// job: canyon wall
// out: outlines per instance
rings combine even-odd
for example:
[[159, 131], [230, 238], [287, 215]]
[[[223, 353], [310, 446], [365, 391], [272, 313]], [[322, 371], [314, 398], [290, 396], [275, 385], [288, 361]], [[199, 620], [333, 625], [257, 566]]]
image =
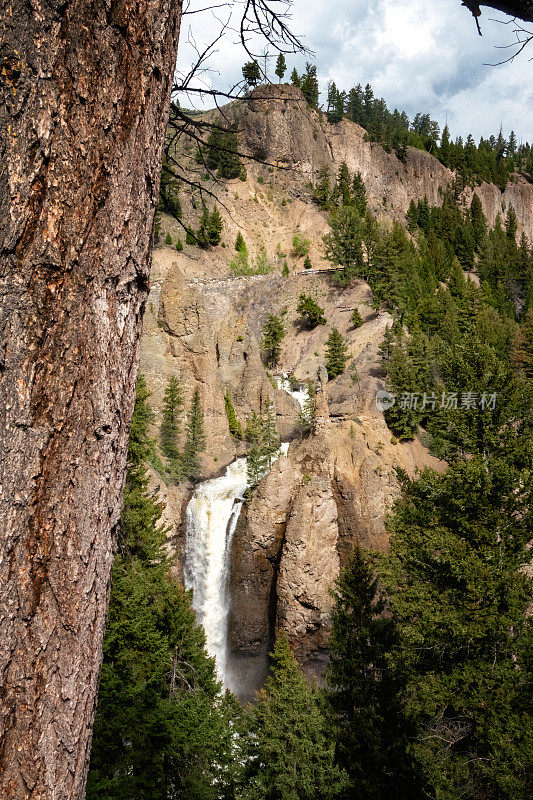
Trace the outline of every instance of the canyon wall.
[[[274, 401], [281, 439], [292, 442], [286, 457], [281, 457], [244, 507], [235, 532], [231, 556], [229, 641], [230, 667], [244, 695], [260, 684], [266, 665], [266, 656], [277, 629], [286, 629], [300, 661], [309, 673], [320, 673], [326, 657], [331, 586], [355, 541], [371, 549], [386, 550], [388, 542], [384, 519], [399, 491], [397, 468], [412, 474], [425, 466], [441, 468], [418, 441], [398, 444], [375, 405], [375, 393], [385, 385], [378, 349], [391, 316], [373, 309], [370, 289], [362, 280], [343, 290], [332, 287], [322, 275], [302, 273], [302, 261], [291, 249], [295, 232], [309, 239], [312, 267], [325, 266], [322, 237], [328, 229], [327, 216], [312, 203], [310, 185], [323, 164], [329, 165], [333, 176], [344, 159], [351, 171], [361, 171], [373, 210], [381, 217], [403, 220], [410, 201], [425, 197], [436, 205], [454, 176], [429, 154], [409, 148], [405, 163], [365, 139], [363, 129], [346, 119], [334, 126], [306, 106], [298, 89], [286, 86], [255, 90], [250, 100], [230, 104], [225, 113], [237, 116], [242, 149], [267, 163], [247, 162], [248, 179], [219, 182], [204, 179], [205, 187], [215, 195], [224, 221], [223, 245], [207, 251], [185, 244], [182, 251], [161, 244], [156, 250], [142, 345], [141, 369], [147, 380], [158, 425], [165, 385], [171, 373], [178, 377], [187, 407], [195, 387], [199, 389], [205, 417], [206, 449], [202, 457], [202, 477], [214, 477], [247, 448], [230, 436], [224, 409], [224, 394], [230, 393], [240, 423], [270, 400]], [[287, 332], [275, 378], [290, 372], [300, 383], [310, 379], [317, 383], [330, 328], [337, 327], [349, 343], [349, 365], [346, 372], [320, 389], [320, 418], [315, 435], [303, 436], [298, 429], [298, 402], [277, 387], [261, 361], [261, 328], [269, 312], [281, 315]], [[509, 202], [515, 208], [521, 229], [533, 241], [533, 186], [519, 178], [503, 192], [484, 183], [476, 189], [490, 223]], [[166, 504], [165, 520], [170, 526], [169, 546], [178, 554], [177, 572], [181, 575], [184, 546], [184, 509], [193, 488], [191, 484], [168, 485], [153, 471], [152, 484]], [[263, 249], [272, 268], [270, 274], [235, 278], [230, 269], [237, 232], [241, 231], [252, 259]], [[296, 308], [300, 293], [311, 294], [324, 309], [328, 325], [309, 330], [299, 324]], [[202, 204], [183, 194], [183, 222], [197, 226]], [[163, 214], [162, 233], [186, 241], [181, 223]], [[359, 310], [365, 323], [356, 330], [349, 321], [353, 307]], [[280, 273], [286, 261], [289, 275]]]

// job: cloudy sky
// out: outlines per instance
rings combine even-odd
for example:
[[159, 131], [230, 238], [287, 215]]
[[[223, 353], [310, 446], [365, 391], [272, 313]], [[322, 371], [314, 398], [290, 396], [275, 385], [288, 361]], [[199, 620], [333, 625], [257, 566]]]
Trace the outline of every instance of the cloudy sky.
[[[427, 112], [443, 126], [447, 120], [453, 136], [471, 133], [476, 137], [498, 132], [501, 126], [506, 136], [513, 128], [519, 140], [533, 141], [533, 62], [527, 50], [512, 63], [495, 67], [486, 65], [505, 58], [508, 51], [495, 49], [495, 45], [505, 45], [513, 40], [512, 27], [490, 19], [507, 20], [504, 16], [485, 8], [481, 20], [483, 37], [479, 37], [472, 17], [458, 0], [356, 0], [293, 0], [291, 28], [314, 53], [321, 89], [332, 79], [339, 88], [348, 89], [358, 83], [371, 83], [376, 95], [385, 98], [390, 108], [396, 107], [412, 116], [418, 111]], [[207, 62], [210, 69], [202, 78], [204, 85], [224, 89], [240, 80], [245, 57], [234, 31], [242, 4], [225, 5], [223, 0], [210, 0], [222, 5], [213, 11], [185, 15], [183, 21], [177, 69], [187, 71], [194, 57], [191, 39], [202, 50], [232, 13], [230, 27]], [[306, 58], [299, 55], [286, 55], [289, 71], [295, 66], [302, 71]], [[189, 10], [201, 9], [210, 4], [204, 0], [190, 0]]]

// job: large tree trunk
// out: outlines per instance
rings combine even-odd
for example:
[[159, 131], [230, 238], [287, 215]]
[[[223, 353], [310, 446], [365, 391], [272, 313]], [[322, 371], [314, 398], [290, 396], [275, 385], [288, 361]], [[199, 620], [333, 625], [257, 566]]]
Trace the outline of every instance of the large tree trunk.
[[153, 214], [158, 192], [160, 159], [181, 16], [181, 0], [4, 0], [0, 34], [0, 269], [0, 637], [0, 797], [39, 800], [76, 800], [83, 797], [108, 597], [113, 533], [120, 511], [128, 433], [136, 378], [138, 338], [147, 291]]

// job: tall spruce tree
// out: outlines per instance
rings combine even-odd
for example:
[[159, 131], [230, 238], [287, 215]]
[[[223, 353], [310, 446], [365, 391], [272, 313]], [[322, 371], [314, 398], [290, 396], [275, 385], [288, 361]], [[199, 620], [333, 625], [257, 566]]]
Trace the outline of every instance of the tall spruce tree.
[[227, 416], [229, 430], [234, 439], [241, 440], [243, 437], [242, 427], [240, 422], [238, 421], [231, 397], [227, 390], [224, 397], [225, 403], [226, 418]]
[[261, 343], [262, 348], [266, 362], [268, 367], [275, 367], [278, 362], [281, 350], [281, 343], [286, 334], [282, 319], [278, 315], [269, 314], [265, 323], [262, 328], [263, 337]]
[[275, 408], [273, 403], [268, 397], [261, 418], [261, 453], [264, 458], [267, 469], [270, 470], [273, 460], [279, 455], [280, 449], [280, 439], [277, 426]]
[[346, 770], [350, 778], [344, 797], [348, 800], [355, 797], [364, 800], [382, 800], [393, 797], [399, 800], [413, 800], [421, 796], [409, 751], [409, 737], [412, 732], [402, 707], [403, 678], [400, 672], [390, 670], [389, 653], [400, 645], [395, 622], [387, 612], [387, 604], [378, 589], [377, 580], [370, 559], [356, 546], [347, 565], [337, 579], [333, 592], [335, 604], [332, 614], [332, 629], [329, 646], [330, 660], [326, 673], [327, 685], [326, 695], [336, 743], [338, 763]]
[[181, 457], [178, 446], [178, 439], [180, 427], [179, 420], [183, 406], [183, 402], [180, 385], [176, 376], [172, 375], [168, 380], [164, 395], [162, 411], [162, 421], [160, 427], [160, 439], [161, 449], [167, 461], [168, 471], [173, 479], [179, 482], [182, 472]]
[[320, 325], [325, 325], [327, 321], [324, 315], [324, 310], [310, 295], [306, 295], [302, 293], [299, 297], [299, 302], [297, 307], [297, 311], [300, 315], [301, 322], [307, 327], [312, 329]]
[[355, 277], [364, 277], [363, 262], [363, 251], [364, 223], [355, 206], [346, 205], [333, 212], [330, 218], [331, 231], [323, 237], [326, 257], [333, 265], [343, 269], [335, 273], [334, 280], [339, 285], [346, 286], [350, 284]]
[[199, 474], [199, 461], [198, 454], [204, 450], [206, 441], [203, 424], [204, 417], [201, 405], [199, 390], [200, 389], [196, 388], [192, 397], [190, 409], [187, 416], [186, 431], [186, 438], [183, 456], [183, 471], [186, 476], [192, 480], [196, 479]]
[[276, 62], [275, 73], [279, 79], [280, 84], [281, 83], [287, 69], [285, 57], [283, 53], [279, 53]]
[[333, 379], [340, 375], [345, 370], [348, 347], [344, 338], [337, 328], [333, 328], [326, 343], [325, 359], [325, 363], [329, 379]]
[[517, 441], [490, 458], [476, 456], [455, 461], [443, 475], [426, 470], [416, 482], [404, 478], [403, 495], [390, 522], [391, 554], [379, 571], [401, 642], [390, 651], [389, 665], [406, 677], [405, 698], [406, 712], [416, 727], [414, 749], [426, 796], [447, 800], [465, 799], [525, 800], [532, 790], [527, 765], [531, 763], [532, 724], [526, 701], [531, 679], [531, 625], [526, 612], [531, 599], [531, 580], [521, 571], [529, 556], [527, 548], [531, 527], [531, 449]]
[[243, 786], [238, 794], [241, 800], [331, 800], [340, 796], [346, 780], [344, 773], [334, 762], [334, 746], [319, 708], [317, 692], [308, 686], [296, 662], [285, 634], [281, 633], [278, 637], [272, 656], [273, 662], [271, 672], [254, 705], [249, 707], [246, 717], [246, 730], [242, 738]]

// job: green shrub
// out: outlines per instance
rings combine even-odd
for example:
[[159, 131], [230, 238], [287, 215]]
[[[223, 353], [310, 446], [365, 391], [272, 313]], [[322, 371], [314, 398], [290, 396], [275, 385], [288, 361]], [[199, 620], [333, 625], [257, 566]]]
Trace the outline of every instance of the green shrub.
[[324, 315], [324, 309], [319, 306], [313, 298], [308, 295], [302, 294], [299, 297], [299, 303], [297, 307], [297, 312], [300, 314], [301, 320], [306, 326], [312, 329], [320, 325], [326, 325], [326, 319]]
[[309, 251], [310, 245], [310, 240], [298, 233], [293, 236], [292, 244], [293, 250], [294, 255], [299, 258], [307, 255]]

